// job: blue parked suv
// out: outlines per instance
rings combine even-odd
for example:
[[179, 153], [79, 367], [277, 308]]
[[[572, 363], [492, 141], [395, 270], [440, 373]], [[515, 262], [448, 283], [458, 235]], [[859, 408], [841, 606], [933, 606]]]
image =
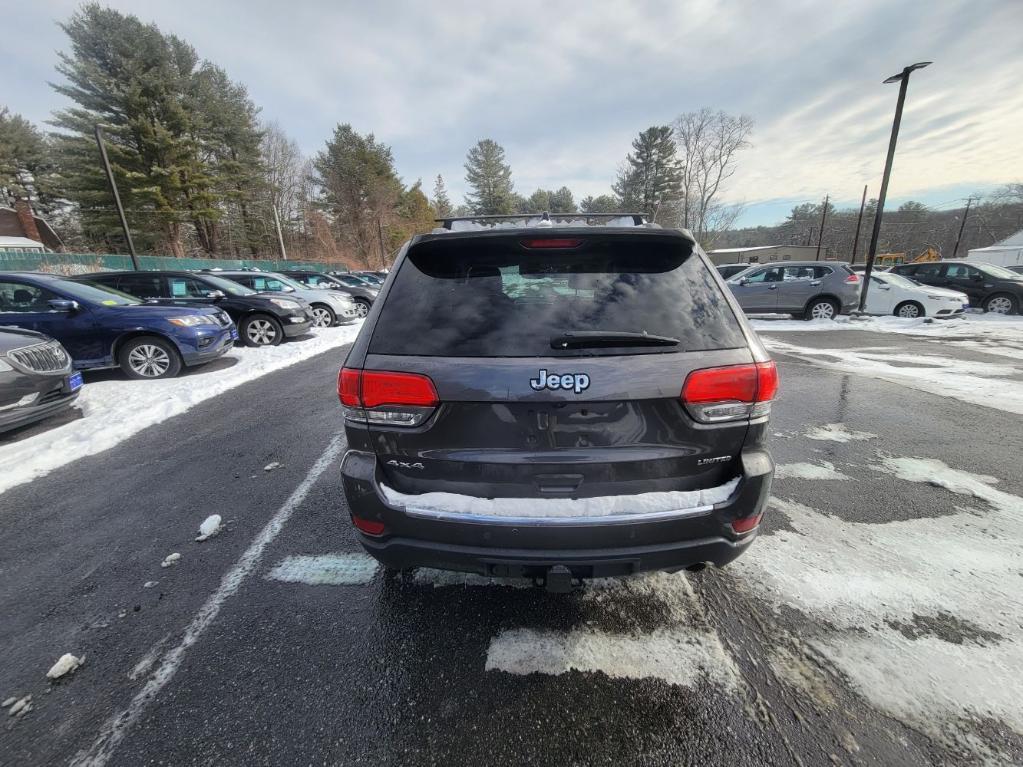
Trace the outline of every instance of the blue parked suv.
[[233, 347], [237, 331], [229, 316], [215, 307], [198, 308], [149, 305], [126, 294], [41, 273], [0, 272], [0, 326], [8, 325], [37, 331], [57, 339], [72, 357], [74, 367], [78, 370], [119, 367], [131, 378], [142, 379], [168, 378], [176, 376], [183, 366], [199, 365], [218, 358]]

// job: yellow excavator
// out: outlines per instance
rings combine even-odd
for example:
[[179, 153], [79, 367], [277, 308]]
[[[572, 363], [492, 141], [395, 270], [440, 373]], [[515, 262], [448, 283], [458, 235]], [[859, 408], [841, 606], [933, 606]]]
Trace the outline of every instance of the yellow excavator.
[[887, 268], [896, 265], [906, 263], [921, 263], [941, 260], [941, 256], [939, 251], [931, 246], [929, 248], [917, 256], [911, 259], [906, 260], [906, 253], [890, 253], [878, 254], [875, 259], [875, 266], [879, 268]]

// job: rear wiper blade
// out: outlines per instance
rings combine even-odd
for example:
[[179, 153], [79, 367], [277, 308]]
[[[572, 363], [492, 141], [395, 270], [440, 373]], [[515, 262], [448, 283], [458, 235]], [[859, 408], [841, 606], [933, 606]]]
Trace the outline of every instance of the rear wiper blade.
[[550, 338], [550, 344], [552, 349], [610, 347], [637, 346], [676, 346], [680, 343], [679, 339], [671, 337], [624, 331], [572, 331]]

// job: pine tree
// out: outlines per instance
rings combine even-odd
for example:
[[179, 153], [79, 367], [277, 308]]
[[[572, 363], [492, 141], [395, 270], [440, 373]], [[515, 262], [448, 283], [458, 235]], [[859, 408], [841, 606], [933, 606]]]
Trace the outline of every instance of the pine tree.
[[625, 208], [650, 214], [653, 221], [657, 220], [663, 206], [679, 199], [681, 192], [682, 173], [675, 143], [672, 137], [672, 128], [668, 126], [654, 126], [644, 131], [632, 142], [633, 152], [628, 155], [625, 163], [620, 169], [613, 189]]
[[0, 204], [12, 205], [15, 199], [21, 198], [30, 200], [38, 213], [47, 213], [57, 201], [55, 169], [52, 159], [52, 149], [46, 136], [29, 121], [17, 114], [11, 114], [7, 108], [0, 106]]
[[581, 201], [581, 210], [583, 213], [596, 214], [605, 214], [618, 212], [624, 210], [624, 205], [611, 195], [600, 195], [596, 197], [592, 196], [588, 196]]
[[431, 204], [432, 204], [437, 216], [441, 218], [448, 217], [453, 215], [453, 207], [450, 201], [442, 175], [437, 174], [434, 187], [434, 196]]
[[537, 188], [525, 202], [525, 206], [521, 210], [515, 212], [538, 213], [549, 212], [551, 203], [549, 191]]
[[553, 214], [558, 214], [562, 215], [576, 213], [578, 210], [571, 191], [567, 186], [563, 186], [555, 192], [548, 192], [549, 200], [549, 211]]
[[482, 139], [468, 152], [465, 166], [467, 183], [472, 191], [466, 197], [466, 202], [475, 215], [495, 215], [515, 213], [514, 206], [515, 199], [511, 177], [511, 168], [506, 162], [503, 148], [491, 139]]

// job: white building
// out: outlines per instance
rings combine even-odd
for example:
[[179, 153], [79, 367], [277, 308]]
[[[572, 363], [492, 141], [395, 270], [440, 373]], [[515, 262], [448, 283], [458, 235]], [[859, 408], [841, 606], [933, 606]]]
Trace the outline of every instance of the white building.
[[966, 260], [985, 262], [1003, 266], [1023, 264], [1023, 229], [1002, 241], [985, 248], [977, 248], [969, 250]]

